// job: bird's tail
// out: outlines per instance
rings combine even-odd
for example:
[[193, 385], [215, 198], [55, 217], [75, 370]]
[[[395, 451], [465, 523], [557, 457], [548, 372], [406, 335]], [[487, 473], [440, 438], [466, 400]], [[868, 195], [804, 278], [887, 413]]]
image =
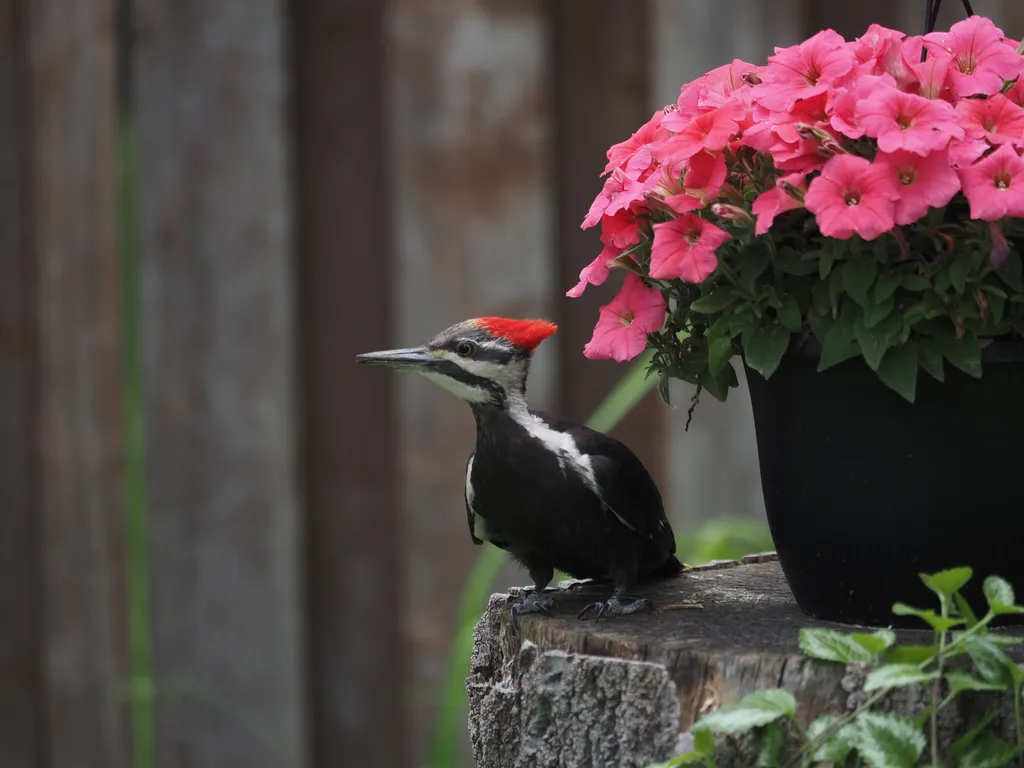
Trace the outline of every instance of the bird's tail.
[[684, 566], [674, 555], [670, 555], [666, 560], [647, 574], [646, 579], [660, 579], [673, 577], [683, 572]]

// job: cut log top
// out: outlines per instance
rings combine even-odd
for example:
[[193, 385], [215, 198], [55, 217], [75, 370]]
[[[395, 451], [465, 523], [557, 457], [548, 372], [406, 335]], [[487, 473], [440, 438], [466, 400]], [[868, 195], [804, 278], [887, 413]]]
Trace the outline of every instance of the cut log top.
[[[799, 718], [807, 723], [822, 714], [848, 711], [862, 701], [863, 667], [813, 661], [801, 653], [798, 642], [801, 627], [828, 626], [847, 631], [855, 628], [810, 619], [795, 604], [774, 553], [692, 568], [676, 578], [640, 587], [630, 594], [650, 598], [657, 608], [653, 613], [596, 621], [575, 618], [587, 603], [607, 597], [608, 586], [566, 581], [551, 590], [558, 604], [551, 617], [520, 616], [518, 637], [512, 630], [508, 607], [523, 590], [494, 595], [476, 630], [468, 689], [470, 696], [470, 734], [479, 768], [543, 765], [578, 766], [641, 766], [673, 756], [685, 743], [687, 730], [707, 711], [758, 689], [784, 687], [796, 696]], [[931, 630], [896, 630], [899, 643], [932, 643]], [[917, 707], [908, 697], [903, 708]]]

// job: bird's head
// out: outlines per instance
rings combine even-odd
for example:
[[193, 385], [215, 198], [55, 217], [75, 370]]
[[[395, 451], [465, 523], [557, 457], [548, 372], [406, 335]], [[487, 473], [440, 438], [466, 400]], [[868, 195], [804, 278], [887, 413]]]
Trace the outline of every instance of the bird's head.
[[357, 356], [356, 360], [363, 364], [384, 366], [419, 373], [471, 405], [507, 407], [510, 402], [521, 400], [525, 395], [525, 385], [532, 353], [543, 340], [554, 334], [558, 326], [543, 320], [522, 320], [493, 317], [483, 317], [464, 321], [441, 331], [421, 347], [367, 353]]

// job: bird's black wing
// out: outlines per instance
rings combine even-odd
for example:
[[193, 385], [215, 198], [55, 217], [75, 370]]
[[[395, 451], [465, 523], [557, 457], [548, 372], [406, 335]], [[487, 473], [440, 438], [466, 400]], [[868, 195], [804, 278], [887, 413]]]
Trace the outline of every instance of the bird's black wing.
[[475, 456], [475, 452], [471, 453], [467, 461], [466, 474], [466, 479], [464, 487], [464, 498], [470, 535], [472, 540], [475, 545], [482, 545], [483, 541], [476, 536], [475, 532], [476, 518], [476, 514], [473, 508], [471, 500], [469, 496], [471, 485], [471, 480], [470, 478], [473, 460]]
[[653, 479], [642, 463], [628, 447], [616, 439], [583, 426], [561, 420], [547, 414], [538, 414], [548, 425], [571, 436], [580, 453], [588, 457], [604, 502], [625, 525], [652, 540], [669, 555], [676, 552], [675, 538], [665, 514], [661, 495]]

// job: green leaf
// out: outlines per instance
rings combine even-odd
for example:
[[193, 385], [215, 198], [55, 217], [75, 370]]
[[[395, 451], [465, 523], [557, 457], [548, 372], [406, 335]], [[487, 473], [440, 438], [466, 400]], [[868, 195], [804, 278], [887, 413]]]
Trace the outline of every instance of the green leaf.
[[989, 576], [984, 580], [983, 590], [990, 609], [994, 614], [1012, 614], [1024, 612], [1024, 608], [1015, 605], [1015, 597], [1013, 588], [1008, 582], [997, 576]]
[[834, 269], [829, 277], [829, 293], [834, 317], [840, 305], [843, 292], [843, 278], [841, 269]]
[[745, 358], [747, 365], [762, 375], [765, 379], [769, 379], [777, 368], [789, 345], [791, 334], [784, 326], [776, 324], [770, 324], [759, 327], [752, 336], [743, 335]]
[[966, 753], [968, 749], [989, 726], [992, 721], [998, 716], [998, 710], [993, 709], [984, 715], [978, 723], [971, 727], [972, 728], [956, 739], [950, 746], [950, 751], [954, 756], [959, 758]]
[[884, 629], [880, 629], [870, 634], [862, 633], [854, 633], [850, 635], [853, 640], [870, 652], [875, 659], [876, 659], [895, 642], [896, 636], [892, 630]]
[[871, 671], [865, 680], [864, 691], [871, 691], [927, 682], [938, 678], [940, 674], [937, 670], [928, 672], [922, 670], [918, 665], [897, 663], [898, 664], [886, 664]]
[[784, 732], [780, 723], [776, 722], [763, 728], [761, 745], [755, 763], [756, 768], [776, 768], [779, 764], [779, 755], [782, 745]]
[[821, 280], [825, 280], [829, 275], [832, 270], [836, 255], [834, 249], [826, 247], [821, 251], [821, 255], [819, 261], [819, 276]]
[[878, 269], [877, 263], [873, 259], [859, 258], [845, 262], [842, 268], [842, 280], [844, 289], [858, 304], [866, 309], [873, 303], [868, 296], [868, 291], [875, 280]]
[[762, 252], [751, 252], [747, 250], [739, 259], [738, 268], [740, 285], [749, 295], [756, 295], [758, 291], [757, 280], [770, 264], [768, 257]]
[[949, 685], [951, 693], [958, 693], [964, 691], [981, 691], [1004, 690], [1003, 686], [985, 681], [968, 673], [956, 670], [953, 670], [946, 673], [945, 678]]
[[874, 660], [874, 655], [871, 651], [848, 634], [834, 630], [821, 628], [802, 628], [799, 633], [799, 644], [801, 649], [807, 656], [817, 659], [844, 663], [857, 662], [869, 662]]
[[940, 382], [944, 382], [944, 373], [943, 358], [940, 352], [933, 347], [931, 343], [926, 343], [922, 340], [918, 344], [919, 353], [918, 358], [919, 366], [935, 379]]
[[727, 290], [719, 289], [694, 301], [690, 305], [691, 310], [705, 315], [710, 315], [724, 310], [733, 305], [738, 299]]
[[954, 593], [964, 587], [972, 577], [973, 573], [971, 567], [958, 567], [931, 574], [919, 574], [920, 578], [927, 587], [941, 597], [951, 598]]
[[926, 741], [920, 729], [910, 719], [890, 713], [865, 711], [857, 719], [856, 744], [859, 754], [871, 768], [913, 768], [924, 750]]
[[953, 618], [944, 618], [931, 609], [917, 609], [902, 603], [896, 603], [891, 610], [897, 615], [911, 615], [919, 617], [930, 625], [935, 631], [940, 632], [947, 631], [953, 627], [960, 626], [964, 623], [963, 619]]
[[798, 304], [795, 298], [791, 296], [787, 296], [783, 304], [777, 311], [780, 323], [791, 333], [795, 333], [801, 331], [803, 327], [803, 321]]
[[959, 343], [953, 336], [941, 337], [937, 339], [944, 356], [952, 365], [971, 376], [980, 379], [982, 375], [981, 356], [981, 351], [978, 338], [972, 335], [967, 335]]
[[860, 354], [860, 348], [857, 343], [846, 339], [841, 323], [834, 322], [821, 341], [822, 349], [817, 371], [821, 372]]
[[783, 717], [790, 717], [795, 713], [796, 703], [792, 694], [783, 689], [765, 689], [744, 696], [740, 701], [722, 706], [702, 718], [694, 727], [720, 733], [736, 733], [767, 725]]
[[864, 309], [863, 317], [863, 321], [865, 328], [870, 329], [876, 326], [884, 320], [893, 312], [895, 301], [891, 298], [878, 304], [872, 304]]
[[931, 289], [931, 282], [926, 278], [920, 275], [912, 273], [908, 273], [902, 277], [902, 286], [908, 290], [918, 292]]
[[1022, 261], [1021, 257], [1015, 250], [1011, 250], [1003, 264], [995, 271], [1003, 281], [1008, 286], [1014, 291], [1020, 293], [1024, 288], [1024, 282], [1022, 282]]
[[715, 746], [715, 742], [714, 737], [709, 730], [701, 729], [693, 731], [693, 749], [696, 754], [701, 757], [709, 755], [713, 753]]
[[963, 293], [966, 287], [966, 281], [971, 269], [971, 264], [959, 257], [950, 264], [950, 280], [953, 287], [957, 293]]
[[733, 353], [732, 338], [727, 336], [716, 339], [708, 344], [708, 369], [712, 376], [716, 376], [723, 370]]
[[1006, 742], [993, 734], [986, 734], [975, 742], [961, 754], [958, 764], [958, 768], [1001, 768], [1009, 764], [1016, 754], [1015, 746]]
[[978, 620], [966, 599], [958, 592], [953, 595], [955, 605], [960, 616], [964, 618], [966, 627], [969, 629], [977, 624]]
[[865, 361], [871, 369], [877, 371], [889, 346], [889, 339], [884, 335], [865, 328], [862, 322], [858, 322], [855, 327], [855, 334]]
[[[816, 762], [834, 763], [842, 766], [850, 752], [854, 749], [857, 735], [857, 727], [851, 723], [843, 726], [830, 737], [815, 748], [812, 758]], [[808, 727], [808, 743], [816, 744], [823, 734], [833, 730], [841, 718], [834, 715], [823, 715], [811, 723]]]
[[778, 272], [799, 276], [806, 276], [819, 272], [819, 267], [814, 261], [805, 259], [803, 254], [792, 248], [781, 248], [773, 259], [774, 266]]
[[1011, 668], [1016, 666], [1012, 660], [998, 647], [987, 638], [978, 636], [972, 636], [964, 638], [964, 645], [983, 679], [987, 682], [1001, 686], [1005, 690], [1012, 685], [1014, 674]]
[[889, 349], [877, 370], [880, 379], [889, 387], [910, 403], [914, 403], [918, 368], [918, 346], [909, 340], [906, 344]]
[[938, 646], [930, 645], [905, 644], [889, 649], [885, 655], [886, 661], [892, 663], [902, 663], [919, 665], [935, 657], [939, 651]]
[[884, 302], [892, 297], [902, 281], [902, 275], [897, 272], [883, 272], [878, 277], [875, 287], [875, 299], [879, 302]]

